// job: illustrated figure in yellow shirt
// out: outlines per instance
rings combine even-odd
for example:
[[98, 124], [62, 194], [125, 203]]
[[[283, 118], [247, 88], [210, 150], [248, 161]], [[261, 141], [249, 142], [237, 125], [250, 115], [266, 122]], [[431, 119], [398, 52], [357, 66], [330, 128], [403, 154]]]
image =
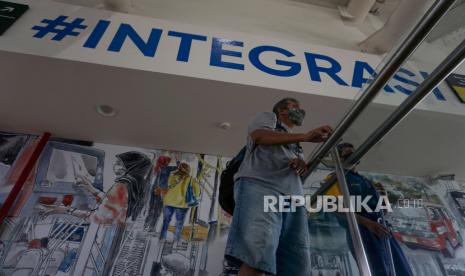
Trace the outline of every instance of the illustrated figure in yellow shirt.
[[200, 194], [200, 190], [198, 182], [195, 178], [190, 176], [190, 166], [186, 163], [180, 163], [177, 170], [171, 173], [168, 179], [168, 185], [167, 189], [163, 191], [163, 201], [164, 205], [163, 214], [163, 223], [160, 235], [160, 240], [166, 239], [167, 231], [173, 215], [174, 214], [176, 218], [174, 240], [179, 241], [180, 239], [185, 217], [190, 207], [190, 202], [185, 201], [191, 191], [194, 197], [198, 198]]

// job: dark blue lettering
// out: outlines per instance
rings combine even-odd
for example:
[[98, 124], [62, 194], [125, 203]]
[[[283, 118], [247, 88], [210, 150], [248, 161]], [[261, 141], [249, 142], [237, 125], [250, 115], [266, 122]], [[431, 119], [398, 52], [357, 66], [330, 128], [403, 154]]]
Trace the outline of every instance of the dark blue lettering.
[[[365, 83], [369, 83], [373, 79], [370, 77], [371, 78], [366, 78], [364, 77], [365, 73], [365, 71], [369, 73], [371, 77], [376, 75], [376, 74], [375, 70], [366, 62], [362, 61], [356, 61], [354, 67], [354, 72], [351, 86], [354, 87], [361, 88]], [[384, 90], [386, 92], [390, 93], [394, 93], [394, 90], [389, 85], [385, 85]]]
[[93, 50], [97, 46], [105, 32], [110, 24], [110, 21], [104, 20], [99, 20], [99, 21], [93, 30], [84, 44], [83, 47], [88, 48], [92, 48]]
[[222, 56], [242, 57], [242, 53], [240, 52], [229, 50], [224, 50], [222, 45], [229, 45], [243, 47], [243, 42], [239, 41], [234, 41], [218, 38], [213, 38], [212, 43], [212, 47], [210, 59], [210, 65], [213, 66], [228, 68], [239, 70], [244, 70], [244, 65], [236, 63], [222, 61]]
[[[433, 93], [437, 100], [443, 101], [447, 101], [446, 100], [445, 96], [444, 96], [439, 88], [440, 87], [435, 87], [435, 90], [434, 88]], [[421, 71], [420, 71], [421, 76], [425, 79], [430, 75], [427, 72]]]
[[193, 34], [178, 32], [173, 31], [169, 31], [167, 36], [180, 37], [181, 39], [180, 44], [177, 56], [177, 61], [188, 62], [189, 58], [190, 51], [192, 43], [193, 40], [206, 41], [207, 37], [205, 36]]
[[[320, 73], [325, 73], [337, 83], [344, 86], [348, 86], [348, 84], [341, 78], [337, 75], [341, 70], [341, 65], [334, 59], [328, 56], [306, 52], [305, 55], [310, 75], [311, 80], [321, 82], [321, 78]], [[325, 61], [330, 63], [330, 67], [322, 67], [317, 64], [316, 59]]]
[[149, 37], [146, 43], [131, 26], [131, 25], [122, 23], [119, 27], [108, 49], [109, 51], [118, 52], [120, 51], [125, 40], [128, 36], [131, 40], [143, 54], [144, 56], [153, 57], [155, 56], [156, 50], [158, 46], [162, 32], [162, 30], [158, 29], [152, 29]]
[[271, 68], [263, 64], [259, 59], [260, 55], [264, 52], [276, 52], [281, 54], [287, 57], [292, 57], [296, 55], [284, 49], [278, 47], [272, 46], [259, 46], [252, 49], [249, 53], [249, 59], [254, 66], [258, 69], [266, 73], [277, 76], [288, 77], [296, 75], [301, 71], [301, 65], [298, 63], [288, 61], [280, 60], [276, 60], [276, 64], [288, 67], [288, 69], [284, 70], [279, 70]]
[[[410, 77], [415, 77], [416, 75], [412, 72], [404, 68], [400, 68], [397, 73], [392, 78], [402, 83], [410, 85], [416, 88], [420, 85], [419, 83], [412, 80], [406, 78], [398, 74], [404, 74]], [[394, 88], [403, 93], [407, 95], [409, 95], [414, 91], [401, 85], [395, 85]]]

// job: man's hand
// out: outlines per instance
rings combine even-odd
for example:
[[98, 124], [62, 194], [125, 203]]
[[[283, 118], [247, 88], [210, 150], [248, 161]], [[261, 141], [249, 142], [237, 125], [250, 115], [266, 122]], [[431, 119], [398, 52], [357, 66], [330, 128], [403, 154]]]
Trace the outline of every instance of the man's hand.
[[305, 141], [308, 142], [318, 143], [326, 141], [331, 134], [333, 133], [333, 129], [330, 126], [326, 125], [312, 130], [307, 133], [306, 132], [306, 136]]
[[289, 166], [296, 171], [297, 174], [301, 176], [305, 174], [307, 171], [307, 167], [305, 162], [301, 159], [296, 158], [289, 161]]

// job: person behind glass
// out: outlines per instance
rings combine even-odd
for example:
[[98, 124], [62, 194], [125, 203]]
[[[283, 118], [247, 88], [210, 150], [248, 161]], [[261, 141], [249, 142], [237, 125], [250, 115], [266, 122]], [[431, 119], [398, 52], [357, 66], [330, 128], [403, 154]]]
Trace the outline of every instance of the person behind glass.
[[293, 98], [284, 98], [274, 105], [273, 112], [263, 112], [256, 115], [248, 125], [247, 150], [243, 161], [236, 175], [234, 189], [235, 207], [225, 252], [225, 264], [223, 275], [235, 275], [236, 271], [231, 267], [236, 267], [239, 274], [248, 276], [268, 274], [279, 275], [309, 275], [310, 258], [309, 253], [309, 238], [306, 212], [305, 208], [298, 207], [296, 212], [283, 213], [277, 212], [263, 212], [264, 196], [303, 195], [301, 176], [306, 173], [307, 168], [299, 142], [310, 142], [317, 143], [325, 141], [332, 132], [331, 126], [323, 126], [304, 133], [292, 133], [293, 127], [302, 125], [305, 114], [297, 100]]
[[[376, 276], [395, 275], [411, 276], [413, 273], [407, 259], [398, 243], [392, 236], [390, 230], [383, 223], [383, 212], [368, 212], [362, 208], [362, 212], [356, 212], [356, 216], [365, 250], [371, 267], [372, 274]], [[355, 164], [345, 169], [345, 174], [350, 194], [354, 196], [359, 196], [363, 199], [370, 196], [370, 200], [366, 204], [374, 211], [380, 199], [379, 190], [372, 181], [371, 181], [357, 172]], [[342, 162], [345, 162], [354, 152], [354, 146], [350, 143], [342, 143], [337, 146], [337, 150]], [[348, 230], [348, 224], [345, 214], [341, 213], [336, 213], [340, 225]], [[355, 254], [350, 235], [347, 235], [347, 242], [353, 255]], [[341, 193], [338, 188], [338, 183], [333, 183], [334, 188], [333, 193], [340, 195]], [[335, 177], [334, 172], [326, 177], [326, 182]], [[391, 253], [388, 251], [391, 250], [395, 273], [392, 271], [391, 258]]]
[[166, 190], [163, 190], [163, 202], [164, 206], [163, 211], [163, 223], [160, 235], [160, 240], [165, 240], [166, 238], [169, 225], [174, 214], [176, 218], [174, 238], [175, 241], [180, 241], [185, 217], [189, 207], [186, 202], [186, 195], [189, 184], [191, 184], [195, 195], [198, 198], [200, 194], [200, 189], [197, 180], [193, 177], [190, 176], [190, 167], [187, 163], [181, 162], [179, 165], [177, 170], [171, 173], [168, 179], [168, 186]]

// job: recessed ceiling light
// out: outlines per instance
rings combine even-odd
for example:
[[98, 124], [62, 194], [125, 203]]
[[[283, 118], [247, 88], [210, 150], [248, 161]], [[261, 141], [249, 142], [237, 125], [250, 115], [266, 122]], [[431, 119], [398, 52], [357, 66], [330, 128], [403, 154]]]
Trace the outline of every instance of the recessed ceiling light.
[[231, 127], [231, 123], [229, 122], [223, 122], [219, 124], [218, 127], [224, 130], [230, 129]]
[[101, 116], [108, 117], [112, 117], [116, 116], [117, 113], [115, 108], [109, 105], [101, 104], [102, 105], [98, 105], [96, 108], [97, 113], [101, 115]]

